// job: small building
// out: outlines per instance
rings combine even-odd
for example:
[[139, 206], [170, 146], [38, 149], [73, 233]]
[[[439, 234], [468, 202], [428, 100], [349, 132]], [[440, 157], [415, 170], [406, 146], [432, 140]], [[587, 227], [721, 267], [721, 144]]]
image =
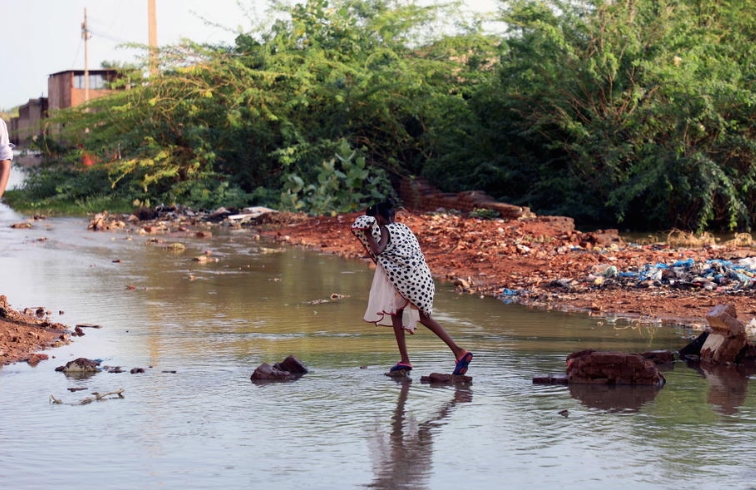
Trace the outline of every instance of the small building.
[[48, 96], [30, 100], [19, 108], [19, 117], [11, 119], [9, 127], [10, 138], [13, 143], [19, 146], [24, 147], [37, 136], [56, 134], [59, 128], [49, 128], [45, 121], [50, 113], [59, 110], [79, 106], [87, 102], [107, 95], [113, 92], [111, 85], [119, 76], [118, 71], [113, 69], [99, 69], [97, 70], [68, 70], [51, 74], [48, 78]]
[[48, 115], [48, 100], [45, 96], [35, 99], [31, 99], [25, 104], [19, 107], [19, 116], [11, 119], [9, 129], [11, 142], [19, 146], [26, 147], [33, 138], [38, 135], [44, 134], [44, 122]]
[[53, 111], [78, 106], [95, 99], [111, 93], [110, 84], [118, 78], [118, 70], [110, 69], [101, 69], [97, 70], [70, 70], [50, 74], [48, 80], [48, 88], [49, 110]]

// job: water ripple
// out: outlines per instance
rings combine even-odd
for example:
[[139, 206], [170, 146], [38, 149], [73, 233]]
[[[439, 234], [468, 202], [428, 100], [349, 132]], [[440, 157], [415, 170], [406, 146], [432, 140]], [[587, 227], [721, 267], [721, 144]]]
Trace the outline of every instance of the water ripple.
[[[290, 486], [310, 488], [542, 488], [602, 489], [611, 486], [657, 489], [685, 487], [753, 488], [752, 456], [756, 406], [747, 376], [731, 378], [678, 365], [665, 372], [666, 387], [652, 391], [532, 384], [533, 376], [564, 372], [566, 355], [588, 347], [630, 351], [679, 348], [685, 341], [685, 333], [668, 327], [645, 330], [613, 327], [581, 315], [539, 311], [459, 294], [440, 284], [436, 306], [437, 318], [459, 344], [475, 353], [469, 386], [422, 384], [421, 375], [453, 370], [454, 356], [439, 339], [422, 327], [406, 340], [414, 368], [410, 382], [397, 382], [383, 375], [399, 358], [392, 330], [361, 322], [373, 272], [362, 262], [288, 249], [272, 254], [261, 253], [249, 234], [218, 234], [209, 240], [186, 239], [188, 254], [172, 254], [144, 243], [145, 238], [86, 232], [84, 220], [52, 219], [48, 228], [19, 233], [0, 228], [0, 288], [15, 308], [43, 304], [63, 323], [100, 323], [70, 345], [50, 352], [56, 357], [33, 368], [23, 365], [4, 366], [0, 373], [0, 487], [32, 489], [63, 488], [236, 488]], [[279, 362], [294, 353], [311, 371], [292, 382], [254, 384], [249, 378], [259, 364]], [[71, 379], [53, 369], [81, 356], [102, 359], [106, 365], [145, 368], [143, 375], [100, 373], [86, 379]], [[124, 398], [77, 405], [84, 397], [124, 388]], [[201, 266], [191, 259], [207, 250], [219, 261]], [[64, 401], [64, 405], [50, 405], [50, 394]], [[327, 301], [334, 292], [345, 296], [339, 301]], [[44, 234], [47, 246], [33, 241]]]

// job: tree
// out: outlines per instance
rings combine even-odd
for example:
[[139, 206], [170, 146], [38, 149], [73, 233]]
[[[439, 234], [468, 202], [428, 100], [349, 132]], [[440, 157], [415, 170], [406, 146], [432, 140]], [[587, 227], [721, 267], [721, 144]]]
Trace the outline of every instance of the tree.
[[738, 1], [732, 2], [631, 0], [623, 2], [520, 1], [508, 3], [502, 18], [510, 29], [505, 37], [498, 80], [475, 94], [471, 103], [477, 114], [462, 142], [470, 142], [479, 150], [463, 184], [489, 190], [498, 198], [509, 192], [512, 201], [528, 205], [541, 212], [574, 216], [584, 223], [624, 222], [633, 227], [679, 227], [688, 229], [749, 227], [754, 211], [750, 194], [753, 187], [751, 116], [741, 109], [753, 104], [749, 68], [754, 60], [746, 41], [753, 38], [752, 5]]
[[[432, 125], [444, 122], [454, 108], [463, 108], [459, 87], [476, 78], [468, 59], [475, 56], [475, 43], [483, 45], [472, 28], [469, 43], [463, 35], [450, 41], [443, 34], [431, 35], [442, 7], [424, 7], [394, 0], [310, 0], [292, 7], [275, 3], [277, 20], [265, 28], [238, 36], [234, 46], [204, 46], [187, 43], [160, 51], [161, 74], [130, 90], [91, 104], [87, 109], [62, 114], [69, 135], [78, 135], [86, 126], [96, 133], [87, 136], [87, 147], [103, 153], [116, 146], [121, 157], [108, 163], [113, 186], [128, 186], [142, 194], [181, 200], [190, 192], [220, 179], [244, 194], [261, 189], [280, 189], [295, 176], [308, 183], [318, 179], [323, 162], [331, 162], [344, 141], [364, 155], [369, 176], [384, 170], [396, 178], [420, 170], [436, 146]], [[343, 161], [336, 159], [334, 170], [343, 171]], [[360, 185], [372, 185], [367, 178]], [[354, 189], [369, 195], [367, 189]]]

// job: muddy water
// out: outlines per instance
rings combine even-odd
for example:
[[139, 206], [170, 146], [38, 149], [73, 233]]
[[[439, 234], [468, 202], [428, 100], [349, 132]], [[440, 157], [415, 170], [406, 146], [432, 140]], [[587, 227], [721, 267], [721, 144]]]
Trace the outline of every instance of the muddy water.
[[[532, 385], [533, 375], [564, 371], [565, 355], [584, 348], [636, 351], [680, 348], [692, 331], [574, 314], [536, 311], [490, 299], [456, 295], [448, 284], [440, 283], [435, 315], [461, 344], [475, 352], [472, 387], [433, 387], [420, 382], [420, 375], [451, 370], [452, 356], [428, 330], [407, 339], [415, 369], [410, 383], [398, 383], [382, 375], [398, 358], [390, 331], [360, 322], [373, 272], [363, 263], [253, 240], [249, 233], [216, 231], [212, 239], [179, 239], [188, 249], [182, 254], [147, 245], [145, 237], [87, 232], [85, 219], [50, 219], [26, 231], [8, 227], [23, 218], [0, 205], [0, 290], [15, 308], [45, 305], [62, 324], [100, 324], [70, 345], [50, 352], [55, 357], [33, 368], [21, 363], [0, 368], [0, 488], [166, 489], [249, 488], [597, 488], [754, 488], [756, 469], [752, 463], [756, 428], [756, 401], [748, 374], [700, 372], [679, 363], [665, 373], [668, 383], [662, 390], [578, 388]], [[256, 365], [277, 362], [294, 353], [312, 372], [294, 383], [255, 385], [249, 378]], [[102, 360], [103, 365], [123, 367], [125, 374], [99, 373], [87, 379], [68, 378], [53, 369], [79, 356]], [[125, 397], [76, 406], [92, 392], [104, 393], [124, 388]], [[214, 260], [204, 264], [191, 260], [207, 251]], [[145, 374], [128, 374], [133, 367], [145, 368]], [[347, 296], [337, 301], [327, 301], [333, 293]], [[49, 404], [51, 395], [65, 402], [61, 405]]]

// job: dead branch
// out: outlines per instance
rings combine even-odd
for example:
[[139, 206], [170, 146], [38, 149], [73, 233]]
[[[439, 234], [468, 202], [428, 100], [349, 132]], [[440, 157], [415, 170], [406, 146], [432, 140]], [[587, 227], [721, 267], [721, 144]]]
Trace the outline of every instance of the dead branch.
[[[123, 394], [125, 390], [123, 388], [118, 390], [109, 392], [101, 394], [97, 392], [92, 392], [93, 397], [88, 397], [81, 400], [77, 403], [72, 403], [69, 405], [85, 405], [90, 403], [94, 401], [100, 401], [111, 395], [115, 395], [119, 398], [124, 398]], [[58, 399], [52, 395], [50, 395], [50, 402], [53, 404], [63, 404], [62, 400]]]

